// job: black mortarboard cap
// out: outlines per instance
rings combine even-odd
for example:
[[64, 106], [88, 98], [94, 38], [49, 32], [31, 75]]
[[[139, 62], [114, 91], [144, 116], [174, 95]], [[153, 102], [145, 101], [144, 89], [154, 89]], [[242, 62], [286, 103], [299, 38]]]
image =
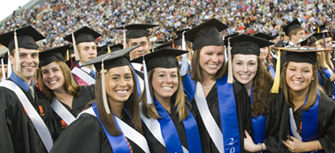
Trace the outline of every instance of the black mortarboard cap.
[[[83, 42], [95, 42], [95, 39], [101, 36], [99, 33], [93, 30], [86, 26], [74, 32], [74, 34], [76, 45], [77, 45]], [[64, 39], [68, 41], [73, 42], [71, 33], [70, 35], [65, 36]]]
[[82, 65], [80, 66], [82, 67], [93, 64], [99, 73], [102, 68], [101, 65], [103, 60], [104, 62], [104, 69], [108, 70], [109, 69], [116, 67], [127, 65], [129, 65], [130, 64], [128, 59], [124, 56], [126, 55], [133, 50], [140, 46], [141, 45], [137, 45], [137, 46], [130, 47], [128, 48], [115, 51], [114, 51], [110, 53], [104, 54], [97, 57]]
[[67, 50], [69, 49], [70, 45], [64, 45], [66, 46], [62, 46], [49, 49], [45, 50], [46, 51], [39, 52], [39, 58], [40, 62], [39, 67], [41, 67], [50, 64], [51, 62], [58, 61], [63, 61], [65, 60], [64, 56]]
[[175, 31], [175, 32], [177, 36], [181, 35], [185, 30], [185, 32], [189, 30], [190, 30], [190, 28], [186, 28], [181, 30]]
[[229, 38], [235, 37], [236, 36], [240, 34], [236, 32], [236, 33], [231, 34], [224, 37], [224, 45], [227, 46], [228, 46], [228, 42]]
[[275, 37], [272, 36], [268, 34], [259, 32], [259, 33], [254, 34], [253, 36], [257, 37], [262, 38], [269, 41], [274, 39]]
[[289, 34], [292, 30], [300, 28], [301, 26], [300, 21], [299, 23], [298, 19], [294, 19], [294, 20], [283, 27], [283, 30], [288, 37], [289, 35]]
[[176, 57], [183, 54], [189, 52], [187, 51], [174, 49], [170, 49], [164, 48], [162, 49], [145, 55], [136, 59], [132, 60], [132, 62], [141, 63], [143, 62], [143, 58], [144, 58], [146, 63], [147, 71], [149, 71], [153, 69], [158, 67], [167, 68], [171, 68], [178, 67], [178, 61]]
[[322, 32], [318, 33], [314, 33], [313, 37], [314, 36], [317, 40], [323, 39], [323, 36], [325, 38], [332, 37], [330, 32]]
[[[35, 42], [44, 39], [45, 37], [34, 28], [30, 25], [28, 26], [17, 29], [16, 30], [18, 40], [18, 44], [19, 48], [32, 49], [37, 49], [40, 47]], [[15, 49], [14, 36], [14, 31], [11, 31], [0, 35], [0, 43], [7, 47], [11, 53]]]
[[155, 46], [151, 48], [151, 52], [153, 52], [153, 50], [156, 51], [163, 49], [173, 49], [172, 44], [174, 43], [172, 42], [166, 42], [166, 43], [158, 45], [159, 46]]
[[218, 20], [216, 19], [213, 19], [201, 24], [186, 32], [185, 33], [185, 39], [192, 42], [193, 44], [193, 50], [199, 49], [205, 46], [213, 45], [218, 46], [223, 46], [223, 39], [220, 33], [220, 31], [224, 30], [224, 29], [228, 28], [227, 26]]
[[314, 29], [314, 32], [319, 33], [325, 30], [327, 30], [326, 27], [325, 23], [324, 25], [323, 23], [322, 25]]
[[[110, 49], [110, 53], [111, 52], [123, 49], [123, 45], [122, 44], [118, 44], [110, 46], [108, 43], [107, 45], [105, 45], [97, 47], [98, 52], [98, 56], [104, 54], [108, 53], [109, 52], [108, 50]], [[109, 45], [109, 49], [108, 48]]]
[[232, 55], [237, 54], [250, 54], [259, 56], [260, 52], [260, 48], [272, 45], [273, 43], [261, 38], [244, 34], [241, 34], [241, 35], [231, 38], [230, 41], [232, 47], [231, 52]]
[[286, 51], [286, 62], [293, 62], [306, 63], [315, 64], [317, 61], [316, 52], [321, 51], [326, 51], [322, 48], [310, 47], [297, 47], [293, 48], [289, 48], [281, 49]]
[[131, 39], [143, 37], [148, 37], [149, 35], [149, 31], [146, 29], [152, 28], [157, 26], [159, 25], [151, 24], [131, 24], [129, 25], [121, 26], [114, 29], [127, 29], [126, 33], [126, 37], [127, 39]]

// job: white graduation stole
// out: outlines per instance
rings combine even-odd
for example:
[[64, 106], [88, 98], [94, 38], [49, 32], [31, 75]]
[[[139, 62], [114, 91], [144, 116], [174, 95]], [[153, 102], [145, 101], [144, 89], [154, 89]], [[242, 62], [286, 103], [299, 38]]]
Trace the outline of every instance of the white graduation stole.
[[95, 84], [95, 79], [91, 76], [79, 68], [78, 67], [74, 67], [71, 72], [76, 75], [83, 80], [88, 84], [90, 85]]
[[67, 125], [70, 125], [76, 118], [66, 109], [56, 97], [54, 97], [53, 102], [51, 104], [52, 109], [62, 118]]

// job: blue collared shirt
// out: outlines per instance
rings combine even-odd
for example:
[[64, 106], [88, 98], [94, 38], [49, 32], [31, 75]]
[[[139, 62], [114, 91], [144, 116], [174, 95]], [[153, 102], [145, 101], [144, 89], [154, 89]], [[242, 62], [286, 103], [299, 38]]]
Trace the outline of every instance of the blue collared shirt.
[[14, 71], [13, 71], [10, 76], [9, 78], [16, 84], [20, 87], [27, 92], [29, 91], [29, 87], [32, 86], [33, 86], [33, 82], [32, 80], [30, 85], [29, 85], [21, 78], [17, 75], [16, 75]]

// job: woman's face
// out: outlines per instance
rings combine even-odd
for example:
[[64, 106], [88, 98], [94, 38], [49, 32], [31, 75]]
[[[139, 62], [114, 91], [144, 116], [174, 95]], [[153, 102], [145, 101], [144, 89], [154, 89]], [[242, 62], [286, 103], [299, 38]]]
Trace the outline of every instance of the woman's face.
[[309, 86], [312, 80], [314, 80], [313, 75], [313, 68], [312, 64], [308, 63], [289, 62], [287, 67], [286, 74], [286, 82], [291, 91], [296, 92], [301, 92], [303, 93], [309, 90]]
[[153, 90], [154, 94], [158, 100], [163, 99], [170, 99], [175, 92], [177, 91], [178, 85], [178, 69], [176, 68], [155, 68], [154, 71], [151, 83], [152, 83]]
[[204, 73], [210, 76], [214, 76], [217, 72], [222, 66], [224, 62], [224, 46], [205, 46], [200, 50], [200, 54], [199, 63], [202, 70], [203, 75]]
[[260, 48], [260, 53], [259, 57], [261, 60], [262, 61], [266, 60], [266, 58], [268, 55], [268, 47], [262, 47], [264, 48]]
[[332, 38], [330, 37], [326, 38], [325, 37], [326, 48], [332, 48]]
[[41, 67], [43, 83], [44, 83], [46, 87], [53, 91], [62, 90], [64, 90], [64, 88], [63, 86], [65, 82], [65, 79], [62, 71], [59, 65], [55, 62], [52, 62], [49, 64]]
[[108, 70], [105, 77], [106, 81], [105, 80], [106, 86], [106, 91], [108, 96], [108, 100], [111, 102], [118, 102], [122, 103], [128, 100], [130, 96], [132, 93], [134, 84], [131, 71], [128, 65], [125, 66], [115, 67]]
[[257, 55], [251, 55], [235, 54], [233, 58], [233, 74], [236, 80], [244, 85], [246, 85], [252, 83], [253, 80], [256, 75], [257, 71], [258, 62], [257, 61]]

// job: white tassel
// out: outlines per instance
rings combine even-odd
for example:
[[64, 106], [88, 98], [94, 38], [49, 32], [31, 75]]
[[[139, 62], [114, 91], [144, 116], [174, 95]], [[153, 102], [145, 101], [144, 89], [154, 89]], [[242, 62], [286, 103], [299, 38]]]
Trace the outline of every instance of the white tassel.
[[[187, 56], [189, 53], [185, 54], [182, 55], [182, 60], [181, 64], [180, 73], [181, 76], [185, 76], [186, 75], [188, 71], [188, 67]], [[182, 50], [183, 50], [187, 51], [186, 46], [185, 35], [184, 37], [185, 30], [182, 34]]]
[[107, 72], [104, 68], [104, 60], [110, 56], [110, 53], [108, 56], [104, 57], [104, 59], [102, 61], [101, 68], [102, 68], [100, 72], [101, 76], [102, 84], [102, 88], [103, 100], [103, 104], [105, 108], [105, 110], [108, 115], [111, 114], [111, 111], [110, 111], [108, 102], [107, 97], [105, 83], [105, 73]]
[[16, 28], [14, 31], [14, 37], [15, 51], [15, 65], [16, 63], [15, 70], [18, 72], [22, 71], [21, 70], [20, 62], [19, 51], [18, 41], [17, 37]]
[[6, 78], [5, 70], [3, 58], [1, 60], [2, 72], [3, 76], [2, 74], [2, 80], [3, 82]]
[[229, 84], [233, 83], [234, 79], [233, 77], [232, 64], [232, 58], [231, 51], [230, 42], [230, 38], [228, 38], [228, 76], [227, 83], [231, 83]]
[[[9, 57], [8, 55], [7, 69], [7, 78], [9, 78], [12, 72], [12, 66], [11, 62], [9, 58]], [[9, 49], [7, 54], [10, 55], [10, 52]]]
[[145, 88], [147, 101], [147, 105], [149, 105], [153, 103], [152, 100], [152, 99], [149, 87], [148, 77], [146, 65], [144, 57], [143, 58], [143, 62], [144, 74], [144, 78]]
[[127, 46], [126, 41], [126, 30], [124, 25], [123, 32], [123, 48], [124, 50]]
[[76, 41], [74, 35], [73, 31], [72, 34], [72, 40], [75, 57], [75, 60], [78, 61], [80, 59], [79, 54], [77, 47]]

